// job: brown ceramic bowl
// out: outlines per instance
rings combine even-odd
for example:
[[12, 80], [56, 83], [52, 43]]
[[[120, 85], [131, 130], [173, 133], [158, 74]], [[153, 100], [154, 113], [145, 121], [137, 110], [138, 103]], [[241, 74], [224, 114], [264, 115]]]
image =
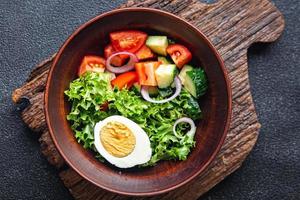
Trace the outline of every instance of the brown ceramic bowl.
[[[188, 182], [205, 170], [215, 157], [222, 145], [229, 125], [231, 110], [231, 89], [222, 59], [208, 39], [198, 30], [187, 22], [169, 13], [158, 10], [145, 8], [132, 8], [115, 10], [96, 17], [83, 25], [73, 33], [60, 49], [50, 70], [47, 83], [45, 97], [46, 120], [53, 140], [57, 148], [70, 167], [87, 180], [100, 187], [109, 191], [121, 194], [138, 196], [153, 195], [164, 193], [179, 187]], [[179, 41], [190, 49], [193, 55], [193, 62], [205, 68], [209, 81], [209, 92], [199, 101], [205, 118], [197, 124], [196, 146], [185, 161], [161, 161], [155, 167], [141, 168], [135, 168], [128, 170], [121, 170], [100, 162], [95, 158], [93, 153], [85, 149], [77, 142], [66, 118], [70, 108], [63, 92], [68, 88], [71, 81], [76, 78], [79, 65], [84, 55], [91, 53], [102, 54], [104, 45], [109, 41], [108, 36], [110, 32], [124, 29], [140, 29], [152, 34], [159, 33], [169, 36]]]

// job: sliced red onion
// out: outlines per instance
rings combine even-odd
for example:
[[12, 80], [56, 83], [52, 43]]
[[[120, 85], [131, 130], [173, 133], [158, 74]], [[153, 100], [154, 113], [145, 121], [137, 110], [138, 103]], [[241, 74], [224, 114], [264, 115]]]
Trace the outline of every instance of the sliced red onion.
[[173, 131], [174, 135], [180, 138], [184, 137], [183, 136], [179, 136], [176, 131], [176, 126], [180, 123], [186, 123], [190, 124], [190, 129], [186, 134], [187, 136], [188, 134], [188, 136], [193, 138], [196, 132], [196, 127], [194, 122], [191, 118], [185, 117], [183, 117], [179, 119], [174, 123], [173, 127]]
[[174, 80], [176, 89], [175, 93], [170, 97], [166, 99], [160, 100], [155, 100], [150, 97], [148, 91], [148, 86], [142, 86], [141, 90], [141, 94], [144, 99], [149, 102], [154, 103], [165, 103], [174, 99], [180, 94], [182, 87], [180, 79], [179, 80], [178, 76], [175, 76]]
[[[132, 70], [134, 68], [134, 64], [139, 61], [136, 55], [129, 52], [122, 51], [124, 52], [117, 52], [112, 54], [106, 61], [106, 68], [111, 72], [119, 74], [122, 73]], [[115, 67], [112, 65], [111, 64], [111, 59], [116, 56], [118, 56], [119, 55], [128, 55], [130, 58], [127, 64], [124, 65], [120, 67]]]

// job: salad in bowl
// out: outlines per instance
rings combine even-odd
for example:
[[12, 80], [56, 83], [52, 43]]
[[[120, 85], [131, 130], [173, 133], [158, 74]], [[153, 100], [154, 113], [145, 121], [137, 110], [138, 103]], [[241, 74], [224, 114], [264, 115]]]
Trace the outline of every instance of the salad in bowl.
[[83, 58], [79, 67], [77, 78], [71, 82], [64, 93], [71, 105], [67, 118], [78, 142], [86, 149], [92, 150], [99, 161], [111, 164], [119, 168], [143, 167], [156, 165], [160, 160], [186, 160], [195, 145], [196, 121], [203, 118], [199, 102], [208, 89], [208, 82], [205, 71], [201, 67], [201, 63], [191, 64], [193, 56], [190, 50], [180, 42], [166, 35], [160, 34], [152, 35], [140, 30], [120, 30], [108, 33], [109, 37], [107, 44], [103, 47], [104, 51], [97, 54], [86, 54]]

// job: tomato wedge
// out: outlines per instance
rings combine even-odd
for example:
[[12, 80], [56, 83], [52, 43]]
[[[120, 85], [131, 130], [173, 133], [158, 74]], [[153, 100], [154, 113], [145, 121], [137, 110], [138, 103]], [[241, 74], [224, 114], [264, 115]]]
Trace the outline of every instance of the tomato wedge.
[[125, 87], [127, 87], [129, 89], [134, 83], [138, 81], [138, 74], [136, 72], [130, 71], [132, 72], [127, 72], [122, 74], [118, 76], [113, 80], [112, 79], [111, 84], [115, 87], [119, 87], [117, 88], [121, 89]]
[[178, 68], [181, 68], [186, 64], [192, 59], [192, 55], [190, 51], [184, 46], [179, 44], [172, 44], [167, 47], [167, 52], [171, 57], [174, 62]]
[[80, 76], [86, 72], [87, 71], [100, 72], [104, 72], [105, 68], [105, 59], [103, 58], [102, 57], [89, 55], [90, 56], [85, 56], [83, 59], [78, 72], [78, 76]]
[[155, 86], [157, 86], [157, 82], [155, 76], [155, 71], [161, 63], [162, 62], [152, 62], [148, 61], [150, 62], [140, 62], [135, 64], [135, 68], [138, 75], [138, 77], [140, 85]]
[[[128, 55], [119, 55], [114, 57], [113, 57], [111, 61], [111, 64], [117, 67], [119, 67], [125, 64], [128, 58]], [[114, 53], [116, 52], [116, 51], [111, 44], [110, 44], [106, 46], [104, 50], [104, 54], [106, 59]]]
[[126, 31], [119, 31], [110, 33], [110, 38], [112, 45], [116, 51], [125, 51], [133, 53], [137, 52], [140, 48], [144, 45], [147, 38], [147, 34], [143, 32], [134, 30], [128, 30]]
[[151, 51], [150, 47], [149, 49], [146, 45], [143, 45], [136, 53], [137, 58], [140, 60], [142, 60], [151, 59], [155, 57], [155, 54]]

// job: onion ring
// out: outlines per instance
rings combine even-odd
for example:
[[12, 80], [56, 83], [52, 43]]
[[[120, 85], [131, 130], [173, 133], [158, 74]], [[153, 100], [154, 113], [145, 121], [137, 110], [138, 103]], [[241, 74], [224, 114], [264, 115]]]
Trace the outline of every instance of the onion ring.
[[[124, 52], [118, 52], [114, 53], [110, 56], [108, 58], [106, 61], [106, 67], [108, 71], [119, 74], [122, 73], [132, 70], [134, 68], [134, 64], [139, 61], [136, 55], [129, 52], [122, 51]], [[116, 56], [118, 56], [119, 55], [128, 55], [130, 58], [128, 62], [124, 65], [120, 67], [115, 67], [112, 65], [111, 64], [111, 59]]]
[[189, 126], [191, 126], [189, 131], [185, 134], [187, 135], [192, 138], [193, 138], [196, 132], [196, 127], [194, 122], [191, 118], [185, 117], [183, 117], [177, 120], [176, 121], [173, 126], [173, 131], [174, 135], [180, 138], [182, 136], [178, 136], [177, 132], [176, 131], [176, 126], [180, 123], [187, 123], [191, 125]]

